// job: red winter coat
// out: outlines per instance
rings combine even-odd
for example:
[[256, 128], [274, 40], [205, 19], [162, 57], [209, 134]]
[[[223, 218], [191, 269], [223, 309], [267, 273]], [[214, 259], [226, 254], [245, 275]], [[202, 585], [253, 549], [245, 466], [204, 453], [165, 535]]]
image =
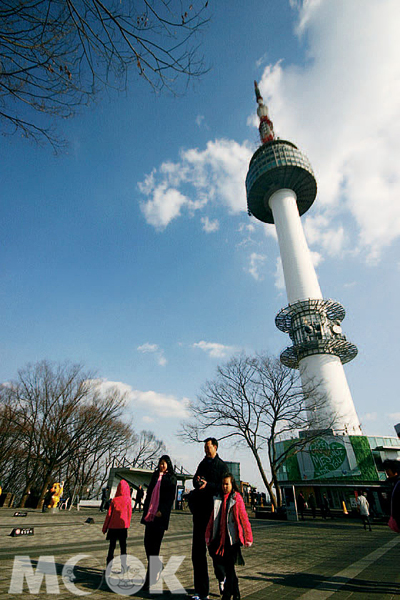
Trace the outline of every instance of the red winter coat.
[[118, 485], [116, 493], [111, 503], [102, 528], [103, 533], [106, 533], [108, 529], [124, 529], [130, 527], [132, 512], [132, 505], [131, 494], [129, 486], [125, 480], [121, 480]]
[[[240, 493], [236, 492], [228, 498], [227, 509], [227, 531], [231, 545], [239, 542], [243, 545], [251, 545], [253, 541], [253, 537], [250, 523], [248, 517], [243, 499]], [[210, 545], [211, 541], [217, 537], [220, 523], [219, 523], [223, 499], [220, 497], [214, 497], [214, 508], [212, 512], [206, 529], [206, 533], [205, 537], [207, 545]]]

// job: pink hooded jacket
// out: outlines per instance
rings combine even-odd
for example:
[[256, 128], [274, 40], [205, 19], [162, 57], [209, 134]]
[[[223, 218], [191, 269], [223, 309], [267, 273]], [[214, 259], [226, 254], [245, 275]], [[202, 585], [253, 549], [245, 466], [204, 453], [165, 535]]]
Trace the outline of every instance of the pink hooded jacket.
[[118, 485], [116, 493], [111, 503], [102, 528], [103, 533], [106, 533], [108, 529], [122, 529], [130, 527], [132, 512], [132, 505], [131, 494], [129, 486], [125, 480], [121, 480]]
[[[251, 527], [243, 499], [240, 493], [236, 492], [228, 498], [227, 509], [227, 531], [231, 544], [240, 542], [243, 546], [248, 546], [252, 545], [253, 539], [252, 531]], [[210, 545], [211, 541], [216, 538], [220, 524], [219, 522], [223, 500], [219, 495], [214, 498], [214, 509], [210, 517], [206, 530], [205, 539], [207, 545]]]

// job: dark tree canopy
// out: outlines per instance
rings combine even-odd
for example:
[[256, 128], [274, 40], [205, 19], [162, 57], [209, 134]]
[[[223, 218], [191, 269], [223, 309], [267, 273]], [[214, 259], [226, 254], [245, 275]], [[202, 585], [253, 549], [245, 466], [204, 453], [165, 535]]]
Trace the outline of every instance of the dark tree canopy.
[[78, 106], [88, 103], [99, 90], [108, 85], [125, 90], [129, 71], [133, 69], [155, 89], [166, 87], [173, 89], [178, 76], [183, 76], [187, 79], [205, 72], [194, 36], [205, 22], [203, 14], [208, 2], [169, 0], [3, 0], [0, 4], [0, 114], [5, 132], [19, 131], [38, 142], [44, 138], [56, 145], [56, 139], [39, 113], [62, 118], [70, 117]]

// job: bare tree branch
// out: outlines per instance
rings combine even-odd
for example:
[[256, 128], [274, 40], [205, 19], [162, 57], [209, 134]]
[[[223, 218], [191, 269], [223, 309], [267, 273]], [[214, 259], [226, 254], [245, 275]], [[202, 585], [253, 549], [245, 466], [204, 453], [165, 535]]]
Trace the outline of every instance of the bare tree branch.
[[135, 73], [145, 80], [155, 90], [166, 88], [176, 92], [178, 79], [182, 77], [187, 81], [206, 72], [195, 38], [206, 23], [205, 6], [200, 0], [193, 0], [187, 4], [178, 0], [58, 0], [26, 0], [19, 2], [4, 0], [0, 5], [0, 117], [5, 127], [4, 133], [12, 133], [19, 130], [23, 135], [36, 141], [47, 140], [57, 150], [61, 142], [47, 125], [47, 116], [65, 118], [72, 116], [78, 107], [89, 103], [97, 93], [107, 85], [125, 91], [130, 73]]

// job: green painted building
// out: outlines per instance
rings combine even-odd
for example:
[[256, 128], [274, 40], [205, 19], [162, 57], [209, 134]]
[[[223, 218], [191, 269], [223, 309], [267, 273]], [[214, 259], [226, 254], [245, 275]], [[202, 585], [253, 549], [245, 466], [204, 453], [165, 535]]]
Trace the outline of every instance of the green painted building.
[[[306, 443], [302, 450], [288, 458], [278, 472], [278, 479], [281, 485], [289, 484], [294, 486], [297, 494], [302, 491], [306, 498], [312, 493], [316, 496], [317, 504], [320, 504], [324, 493], [328, 497], [331, 507], [343, 509], [343, 501], [348, 510], [355, 508], [356, 497], [361, 489], [367, 491], [368, 497], [374, 511], [378, 515], [386, 513], [388, 508], [387, 490], [385, 484], [386, 476], [383, 470], [382, 463], [387, 458], [400, 458], [400, 438], [386, 436], [372, 437], [357, 435], [346, 435], [340, 436], [331, 434], [315, 438]], [[279, 454], [291, 447], [296, 439], [280, 441], [276, 445], [276, 449]]]

